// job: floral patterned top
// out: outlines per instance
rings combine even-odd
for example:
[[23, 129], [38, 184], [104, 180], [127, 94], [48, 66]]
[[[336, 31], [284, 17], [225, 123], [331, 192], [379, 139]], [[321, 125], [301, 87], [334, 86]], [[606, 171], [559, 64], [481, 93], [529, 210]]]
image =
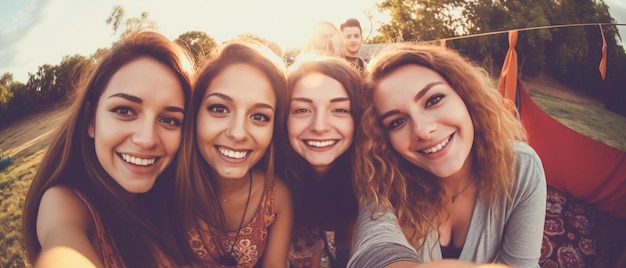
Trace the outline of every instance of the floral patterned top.
[[101, 218], [99, 214], [95, 209], [93, 205], [85, 195], [75, 189], [74, 191], [77, 195], [85, 204], [89, 210], [94, 222], [98, 240], [100, 249], [100, 253], [103, 261], [106, 268], [111, 268], [126, 267], [120, 255], [118, 250], [114, 244], [110, 239], [103, 225]]
[[[276, 216], [274, 209], [274, 179], [270, 179], [264, 190], [263, 196], [255, 214], [251, 221], [245, 226], [241, 228], [239, 236], [235, 242], [238, 232], [236, 231], [228, 232], [224, 233], [216, 229], [212, 229], [217, 239], [213, 240], [211, 231], [199, 228], [196, 224], [191, 225], [187, 232], [191, 248], [199, 257], [204, 267], [228, 267], [220, 264], [219, 261], [221, 255], [220, 252], [231, 252], [231, 248], [234, 247], [233, 252], [238, 263], [236, 267], [243, 268], [254, 267], [261, 258], [265, 250], [270, 226], [274, 223]], [[220, 249], [218, 249], [213, 241], [218, 241]]]

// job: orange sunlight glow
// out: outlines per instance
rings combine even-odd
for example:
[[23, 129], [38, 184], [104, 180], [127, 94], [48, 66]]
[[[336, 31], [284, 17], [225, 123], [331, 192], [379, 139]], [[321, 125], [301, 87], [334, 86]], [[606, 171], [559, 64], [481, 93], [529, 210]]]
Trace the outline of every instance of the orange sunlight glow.
[[175, 38], [186, 31], [196, 30], [205, 32], [219, 43], [244, 33], [251, 33], [275, 42], [284, 48], [304, 44], [311, 33], [313, 24], [320, 20], [328, 20], [338, 26], [348, 18], [356, 18], [362, 23], [364, 38], [371, 28], [376, 28], [375, 21], [370, 22], [367, 14], [377, 14], [375, 4], [376, 0], [347, 0], [343, 1], [329, 0], [241, 0], [199, 1], [195, 0], [167, 1], [151, 1], [149, 5], [143, 2], [127, 1], [120, 2], [130, 17], [138, 17], [144, 11], [149, 13], [149, 18], [155, 21], [160, 32], [171, 38]]

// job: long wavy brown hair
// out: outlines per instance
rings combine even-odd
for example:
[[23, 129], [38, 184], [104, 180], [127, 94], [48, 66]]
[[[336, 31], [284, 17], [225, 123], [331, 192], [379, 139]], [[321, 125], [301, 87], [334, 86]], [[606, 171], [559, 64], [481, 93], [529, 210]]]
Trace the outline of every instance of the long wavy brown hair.
[[167, 223], [157, 221], [168, 218], [168, 204], [172, 202], [171, 195], [174, 179], [174, 164], [170, 165], [159, 177], [150, 192], [137, 195], [136, 202], [131, 204], [124, 196], [129, 194], [107, 174], [96, 157], [94, 140], [88, 136], [88, 126], [94, 119], [96, 107], [99, 99], [111, 78], [120, 68], [141, 57], [149, 57], [165, 65], [175, 73], [182, 87], [185, 98], [185, 111], [183, 125], [190, 125], [191, 85], [193, 78], [193, 68], [187, 53], [175, 43], [160, 34], [153, 32], [138, 32], [118, 41], [98, 63], [96, 67], [85, 76], [85, 86], [78, 88], [72, 105], [67, 112], [65, 120], [59, 127], [32, 181], [26, 197], [23, 214], [23, 233], [29, 260], [33, 263], [41, 251], [36, 232], [36, 225], [39, 208], [43, 193], [52, 186], [63, 185], [81, 192], [87, 196], [100, 215], [105, 229], [117, 248], [126, 265], [130, 267], [155, 267], [163, 264], [162, 254], [174, 261], [181, 261], [181, 256], [177, 248], [172, 246], [172, 235]]
[[[213, 226], [222, 226], [224, 221], [224, 214], [219, 197], [219, 189], [216, 181], [212, 177], [212, 170], [201, 154], [197, 142], [195, 123], [183, 131], [183, 137], [176, 178], [176, 194], [178, 217], [179, 222], [176, 228], [178, 243], [184, 246], [186, 255], [190, 258], [197, 258], [196, 254], [192, 252], [187, 241], [186, 231], [188, 226], [199, 219]], [[288, 104], [286, 78], [286, 67], [282, 59], [266, 46], [254, 40], [241, 38], [225, 42], [211, 54], [197, 76], [197, 80], [194, 86], [192, 109], [194, 123], [201, 106], [202, 98], [213, 79], [229, 66], [240, 63], [251, 65], [263, 72], [270, 82], [276, 95], [276, 102], [273, 134], [277, 133], [284, 128]], [[273, 135], [272, 141], [264, 155], [253, 168], [265, 171], [265, 176], [270, 179], [274, 177], [274, 166], [276, 135]]]
[[470, 155], [473, 160], [472, 172], [477, 175], [481, 197], [493, 204], [510, 197], [509, 193], [513, 182], [514, 152], [512, 140], [526, 141], [526, 133], [519, 119], [506, 108], [504, 99], [498, 91], [493, 80], [485, 70], [453, 50], [437, 46], [408, 43], [388, 44], [369, 62], [365, 90], [365, 100], [367, 104], [356, 140], [357, 148], [354, 184], [361, 203], [372, 202], [395, 212], [405, 235], [417, 250], [423, 246], [425, 236], [440, 224], [439, 216], [443, 208], [444, 191], [441, 180], [432, 174], [410, 163], [397, 153], [390, 144], [373, 103], [373, 94], [381, 80], [402, 66], [412, 64], [429, 68], [442, 76], [463, 100], [471, 117], [474, 128], [474, 140]]
[[[281, 153], [277, 167], [291, 190], [294, 202], [294, 232], [299, 235], [318, 236], [317, 228], [331, 228], [344, 227], [352, 223], [357, 217], [358, 205], [351, 182], [351, 178], [353, 174], [352, 161], [354, 157], [355, 146], [353, 141], [348, 150], [336, 159], [328, 173], [318, 182], [314, 177], [315, 172], [307, 161], [293, 150], [289, 141], [287, 128], [280, 129], [280, 143]], [[344, 59], [338, 57], [308, 54], [302, 54], [290, 68], [288, 75], [289, 101], [291, 99], [295, 86], [303, 77], [312, 73], [320, 73], [338, 81], [342, 85], [350, 99], [350, 112], [355, 123], [355, 133], [362, 113], [361, 95], [362, 91], [362, 77], [359, 72]]]

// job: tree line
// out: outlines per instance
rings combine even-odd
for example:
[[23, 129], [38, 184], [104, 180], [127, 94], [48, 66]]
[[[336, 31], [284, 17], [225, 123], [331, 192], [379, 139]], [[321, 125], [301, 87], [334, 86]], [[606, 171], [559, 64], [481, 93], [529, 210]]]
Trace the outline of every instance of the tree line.
[[[509, 47], [507, 34], [487, 35], [479, 37], [465, 38], [460, 37], [492, 32], [552, 25], [562, 25], [592, 23], [617, 23], [610, 15], [609, 9], [603, 0], [534, 0], [516, 1], [494, 0], [490, 1], [474, 0], [384, 0], [377, 3], [378, 10], [389, 12], [391, 20], [378, 29], [380, 34], [367, 42], [376, 43], [407, 41], [439, 41], [446, 40], [446, 46], [457, 50], [473, 60], [494, 71], [493, 75], [497, 77]], [[525, 31], [520, 31], [517, 39], [518, 69], [520, 77], [527, 76], [547, 75], [575, 90], [602, 102], [607, 109], [626, 116], [626, 75], [626, 56], [616, 25], [606, 25], [601, 28], [597, 26], [571, 27]], [[602, 55], [602, 31], [606, 40], [607, 50], [607, 73], [603, 81], [598, 68]]]
[[[0, 128], [4, 127], [19, 119], [32, 114], [47, 110], [57, 105], [66, 105], [72, 98], [75, 89], [81, 86], [87, 75], [93, 69], [100, 58], [106, 53], [109, 48], [100, 48], [95, 53], [88, 57], [80, 55], [64, 56], [59, 64], [55, 65], [48, 64], [40, 65], [35, 73], [29, 73], [27, 83], [15, 81], [12, 73], [5, 73], [0, 76]], [[120, 5], [114, 7], [109, 16], [105, 21], [112, 29], [114, 34], [118, 34], [120, 39], [134, 31], [144, 29], [157, 30], [156, 23], [149, 18], [149, 14], [145, 12], [137, 17], [130, 17]], [[205, 32], [197, 31], [188, 31], [178, 36], [174, 41], [187, 49], [197, 65], [202, 64], [202, 60], [217, 46], [216, 41]]]
[[[414, 41], [446, 41], [446, 46], [457, 50], [473, 60], [480, 63], [497, 76], [509, 46], [507, 34], [462, 38], [469, 35], [540, 26], [588, 23], [616, 23], [603, 0], [539, 0], [513, 1], [495, 0], [491, 1], [471, 0], [381, 0], [375, 4], [379, 12], [388, 12], [390, 20], [381, 24], [376, 35], [369, 39], [366, 43], [380, 43]], [[626, 116], [626, 75], [626, 55], [616, 25], [606, 25], [601, 28], [597, 26], [547, 29], [520, 32], [516, 47], [519, 59], [519, 76], [546, 75], [586, 95], [601, 101], [607, 109]], [[75, 88], [80, 86], [82, 76], [95, 66], [98, 60], [108, 48], [101, 48], [89, 57], [80, 55], [64, 56], [58, 65], [46, 64], [39, 66], [35, 73], [30, 73], [26, 83], [15, 81], [11, 72], [0, 75], [0, 127], [6, 126], [12, 122], [26, 116], [66, 102], [70, 99]], [[105, 21], [120, 38], [133, 31], [141, 29], [156, 29], [156, 23], [149, 18], [149, 14], [145, 12], [136, 17], [130, 17], [121, 6], [115, 6]], [[188, 31], [178, 36], [175, 41], [187, 48], [197, 65], [201, 65], [203, 60], [218, 44], [208, 33], [200, 31]], [[603, 31], [607, 46], [607, 78], [602, 79], [598, 70], [603, 43], [601, 31]], [[253, 34], [242, 34], [266, 42], [266, 40]]]

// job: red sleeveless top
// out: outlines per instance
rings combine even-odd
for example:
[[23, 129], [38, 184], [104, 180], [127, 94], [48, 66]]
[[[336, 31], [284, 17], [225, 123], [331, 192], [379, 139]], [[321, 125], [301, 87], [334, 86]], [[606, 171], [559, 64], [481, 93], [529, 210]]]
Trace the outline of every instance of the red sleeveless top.
[[[218, 261], [221, 255], [220, 252], [225, 253], [230, 253], [233, 246], [233, 253], [237, 258], [238, 264], [236, 267], [242, 268], [253, 267], [261, 258], [265, 250], [270, 226], [274, 223], [276, 216], [274, 210], [274, 179], [269, 179], [269, 183], [265, 187], [261, 201], [251, 221], [240, 230], [239, 238], [234, 242], [238, 232], [236, 231], [225, 233], [213, 228], [213, 233], [217, 237], [213, 240], [211, 231], [199, 228], [196, 224], [191, 225], [187, 232], [190, 246], [200, 259], [204, 267], [228, 267], [220, 265]], [[219, 245], [215, 245], [214, 241], [218, 241]], [[218, 250], [217, 246], [221, 247]]]

